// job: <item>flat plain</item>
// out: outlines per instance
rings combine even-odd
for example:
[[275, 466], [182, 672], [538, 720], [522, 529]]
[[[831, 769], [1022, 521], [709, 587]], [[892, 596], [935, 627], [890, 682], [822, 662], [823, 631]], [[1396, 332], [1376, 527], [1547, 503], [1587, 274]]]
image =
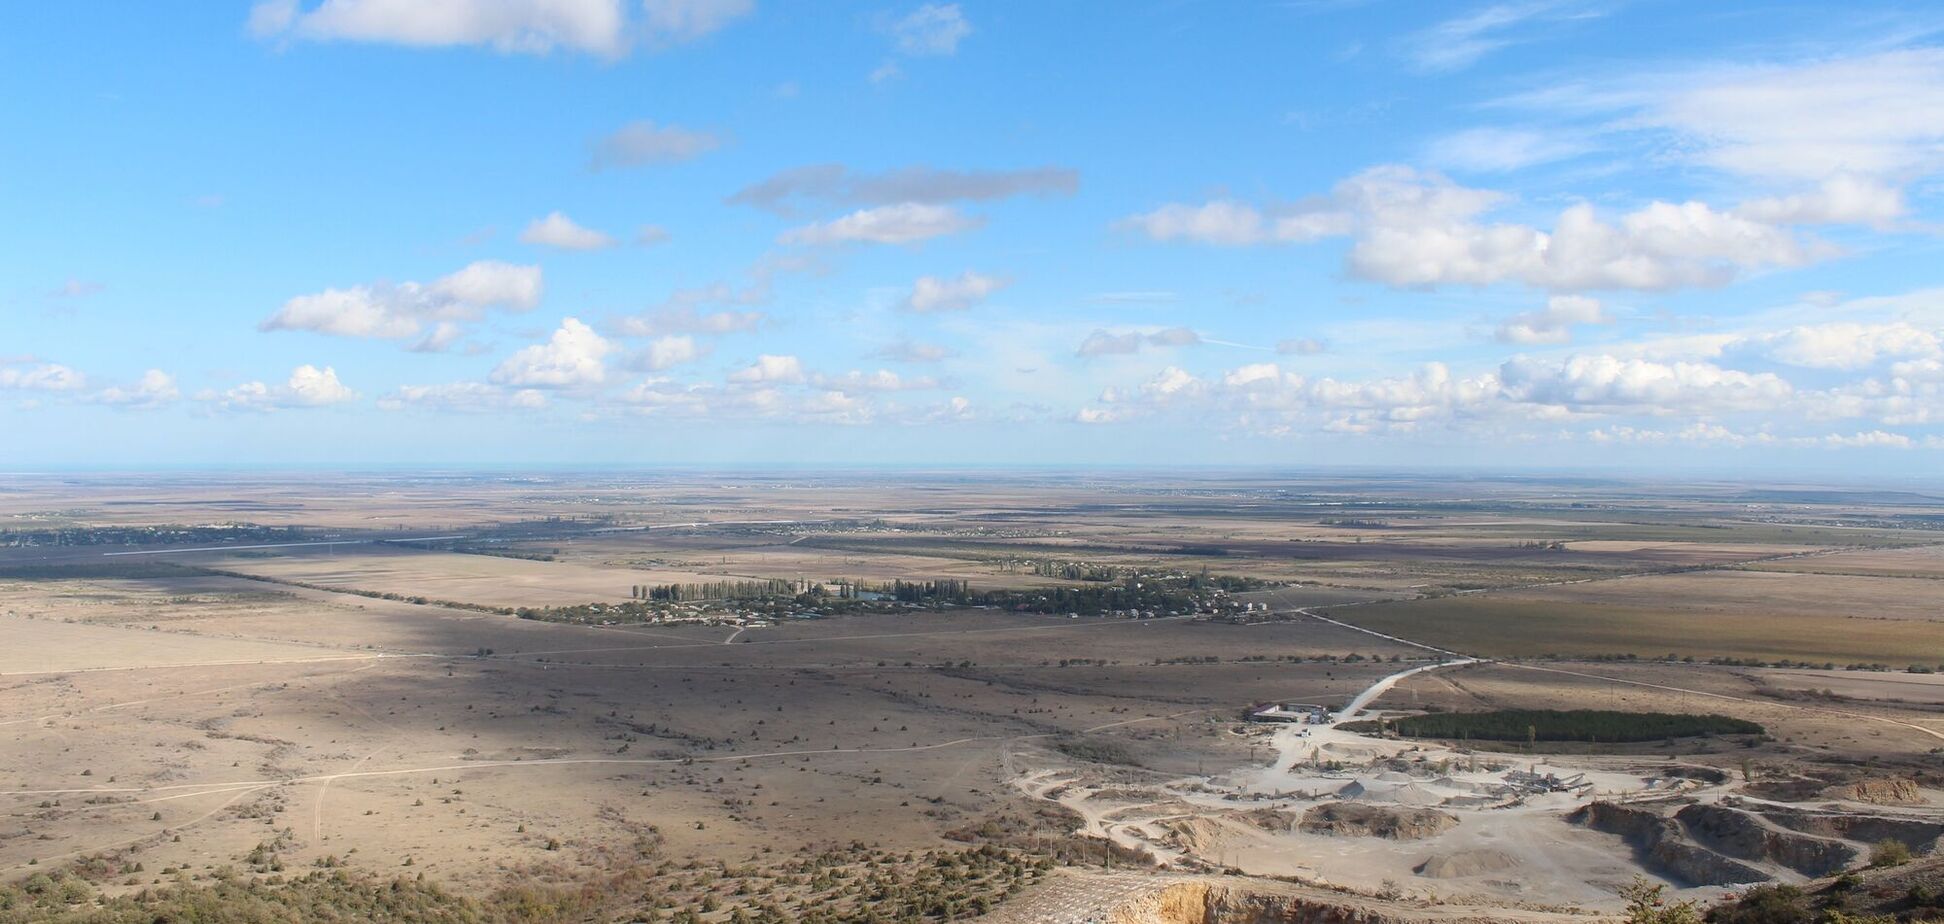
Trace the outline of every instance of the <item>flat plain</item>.
[[[1303, 888], [1369, 909], [1400, 901], [1542, 917], [1618, 908], [1620, 887], [1636, 872], [1699, 896], [1712, 884], [1634, 853], [1620, 835], [1569, 820], [1590, 798], [1732, 800], [1747, 785], [1848, 806], [1840, 787], [1883, 783], [1904, 801], [1867, 804], [1924, 825], [1939, 814], [1944, 718], [1932, 673], [1944, 660], [1935, 580], [1944, 540], [1923, 503], [1850, 498], [1753, 513], [1739, 486], [1421, 482], [1252, 476], [946, 476], [888, 483], [862, 475], [616, 476], [345, 476], [328, 489], [266, 476], [12, 480], [0, 494], [0, 869], [9, 880], [72, 869], [109, 895], [322, 868], [420, 876], [486, 902], [513, 883], [582, 891], [612, 918], [639, 913], [643, 893], [717, 921], [835, 900], [801, 870], [818, 861], [917, 877], [929, 853], [987, 848], [1061, 864], [993, 895], [1000, 910], [1057, 906], [1077, 914], [1224, 868], [1265, 889]], [[1270, 701], [1343, 710], [1354, 702], [1382, 713], [1547, 707], [1721, 713], [1762, 723], [1765, 736], [1537, 755], [1515, 744], [1456, 747], [1242, 723], [1243, 710]], [[1409, 806], [1452, 814], [1454, 828], [1421, 840], [1310, 832], [1279, 819], [1353, 801], [1381, 814]], [[1600, 786], [1491, 808], [1457, 792], [1504, 792], [1503, 773], [1541, 764]], [[1709, 768], [1715, 782], [1663, 784], [1675, 765]], [[1801, 882], [1801, 873], [1762, 860], [1763, 875]], [[897, 580], [943, 596], [898, 599]], [[690, 588], [641, 601], [637, 587]]]

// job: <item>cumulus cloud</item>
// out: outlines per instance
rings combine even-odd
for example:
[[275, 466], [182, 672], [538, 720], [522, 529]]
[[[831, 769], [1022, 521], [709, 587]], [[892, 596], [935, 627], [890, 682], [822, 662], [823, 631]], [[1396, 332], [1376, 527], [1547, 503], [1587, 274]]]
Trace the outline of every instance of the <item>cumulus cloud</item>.
[[111, 386], [103, 389], [94, 396], [93, 400], [102, 404], [132, 408], [150, 408], [172, 403], [181, 396], [175, 378], [159, 369], [148, 369], [137, 383], [127, 387]]
[[260, 381], [249, 381], [217, 394], [205, 393], [198, 396], [225, 410], [269, 412], [282, 409], [322, 407], [350, 402], [356, 399], [358, 394], [340, 381], [332, 366], [319, 367], [307, 364], [295, 368], [284, 384], [270, 385]]
[[605, 357], [617, 348], [575, 317], [567, 317], [546, 342], [523, 347], [498, 365], [491, 373], [490, 380], [495, 384], [523, 388], [568, 389], [597, 386], [606, 380]]
[[1503, 194], [1461, 186], [1440, 175], [1397, 165], [1369, 169], [1338, 184], [1329, 196], [1268, 210], [1223, 199], [1200, 206], [1174, 204], [1124, 220], [1120, 225], [1161, 241], [1191, 241], [1228, 246], [1305, 242], [1331, 236], [1353, 236], [1348, 269], [1358, 277], [1395, 286], [1484, 285], [1509, 281], [1547, 289], [1666, 289], [1723, 285], [1748, 270], [1804, 264], [1830, 254], [1830, 249], [1799, 240], [1788, 229], [1717, 210], [1702, 202], [1653, 202], [1609, 224], [1588, 203], [1563, 209], [1550, 231], [1514, 223], [1486, 223], [1481, 216], [1505, 202]]
[[857, 207], [906, 203], [939, 204], [961, 201], [992, 201], [1024, 195], [1044, 196], [1071, 195], [1078, 189], [1079, 175], [1072, 169], [1049, 166], [1016, 170], [938, 170], [923, 166], [908, 167], [877, 174], [855, 173], [840, 164], [817, 164], [785, 170], [730, 195], [727, 203], [747, 205], [779, 214], [793, 214], [810, 200]]
[[0, 364], [0, 389], [53, 392], [77, 391], [87, 387], [87, 377], [71, 367], [55, 363], [42, 363], [22, 368], [7, 364]]
[[1921, 329], [1907, 322], [1898, 321], [1886, 323], [1839, 322], [1800, 326], [1744, 338], [1730, 345], [1727, 350], [1756, 348], [1778, 362], [1809, 368], [1847, 370], [1868, 367], [1884, 359], [1916, 357], [1936, 357], [1944, 354], [1944, 339], [1939, 332]]
[[494, 412], [541, 409], [548, 404], [545, 393], [532, 389], [513, 390], [478, 382], [456, 382], [430, 385], [403, 385], [375, 402], [380, 409], [391, 411], [413, 409], [467, 413]]
[[529, 223], [519, 236], [519, 240], [524, 243], [569, 250], [593, 250], [607, 248], [616, 242], [607, 234], [579, 225], [561, 211], [554, 211], [542, 218], [536, 219]]
[[1084, 358], [1092, 358], [1104, 356], [1134, 354], [1147, 345], [1166, 347], [1197, 345], [1202, 342], [1202, 338], [1192, 329], [1184, 327], [1173, 327], [1147, 332], [1113, 332], [1103, 329], [1096, 329], [1077, 347], [1075, 355]]
[[1497, 329], [1496, 338], [1502, 342], [1518, 344], [1558, 344], [1571, 342], [1573, 326], [1610, 323], [1610, 318], [1604, 311], [1599, 300], [1582, 296], [1551, 296], [1544, 309], [1512, 316]]
[[[537, 305], [542, 293], [542, 276], [539, 266], [524, 266], [481, 260], [430, 284], [408, 282], [396, 284], [378, 283], [331, 290], [290, 298], [277, 312], [259, 324], [261, 331], [302, 330], [339, 336], [381, 339], [404, 339], [420, 335], [429, 326], [479, 320], [491, 307], [522, 312]], [[448, 342], [457, 328], [447, 328], [433, 335]]]
[[959, 43], [972, 33], [972, 28], [956, 3], [944, 4], [926, 3], [908, 14], [889, 23], [886, 30], [900, 53], [912, 56], [947, 56], [955, 54]]
[[[1594, 419], [1675, 418], [1712, 426], [1721, 415], [1772, 416], [1784, 407], [1803, 414], [1826, 397], [1801, 392], [1775, 374], [1749, 372], [1696, 362], [1663, 363], [1594, 353], [1544, 361], [1520, 356], [1487, 371], [1462, 376], [1442, 363], [1426, 363], [1410, 373], [1365, 379], [1309, 378], [1271, 362], [1245, 365], [1209, 380], [1172, 368], [1134, 388], [1108, 388], [1088, 412], [1091, 422], [1123, 422], [1163, 413], [1187, 413], [1202, 421], [1224, 413], [1233, 425], [1256, 432], [1276, 434], [1304, 431], [1347, 433], [1411, 432], [1428, 427], [1469, 427], [1474, 437], [1495, 427]], [[1837, 413], [1853, 416], [1890, 407], [1909, 413], [1909, 404], [1836, 408]], [[1632, 423], [1606, 424], [1607, 438], [1670, 430], [1624, 431]]]
[[1620, 358], [1608, 355], [1579, 355], [1554, 364], [1519, 357], [1502, 364], [1499, 374], [1503, 395], [1513, 401], [1578, 410], [1626, 410], [1652, 414], [1705, 413], [1771, 408], [1795, 393], [1789, 382], [1771, 373], [1751, 373], [1698, 362], [1661, 363], [1635, 358]]
[[589, 164], [594, 170], [638, 167], [674, 163], [693, 159], [721, 147], [722, 140], [713, 132], [688, 129], [673, 125], [660, 125], [648, 119], [631, 122], [594, 143]]
[[902, 302], [902, 307], [908, 311], [919, 313], [966, 310], [1008, 285], [1010, 281], [1002, 277], [967, 271], [956, 277], [950, 278], [930, 276], [920, 277]]
[[730, 382], [741, 384], [780, 383], [790, 383], [804, 381], [805, 375], [799, 358], [792, 355], [762, 354], [752, 364], [731, 373], [728, 378]]
[[853, 243], [908, 244], [975, 229], [983, 225], [983, 219], [965, 216], [948, 206], [902, 203], [856, 211], [828, 222], [812, 223], [785, 232], [778, 240], [785, 244], [821, 246]]
[[559, 48], [613, 57], [626, 52], [626, 17], [622, 0], [328, 0], [304, 10], [296, 0], [267, 0], [252, 7], [246, 26], [258, 38], [287, 37], [317, 41], [352, 41], [387, 43], [421, 47], [484, 46], [505, 53], [543, 54]]

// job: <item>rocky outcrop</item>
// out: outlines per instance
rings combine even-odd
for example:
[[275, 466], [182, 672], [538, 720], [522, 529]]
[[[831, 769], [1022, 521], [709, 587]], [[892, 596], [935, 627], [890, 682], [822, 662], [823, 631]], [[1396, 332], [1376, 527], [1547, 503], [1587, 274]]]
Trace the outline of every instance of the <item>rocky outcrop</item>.
[[1773, 862], [1808, 877], [1819, 877], [1839, 872], [1857, 861], [1859, 854], [1854, 847], [1843, 842], [1772, 829], [1755, 816], [1735, 808], [1721, 805], [1692, 804], [1683, 808], [1674, 815], [1685, 827], [1689, 835], [1700, 845], [1734, 858], [1759, 862]]
[[1329, 803], [1309, 808], [1299, 826], [1304, 833], [1343, 836], [1371, 836], [1397, 840], [1415, 840], [1435, 836], [1455, 826], [1459, 819], [1448, 813], [1425, 808], [1404, 809], [1354, 803]]
[[1666, 877], [1691, 886], [1729, 885], [1768, 881], [1772, 877], [1756, 868], [1685, 840], [1681, 823], [1650, 810], [1596, 800], [1568, 816], [1569, 821], [1624, 838], [1635, 851], [1642, 864]]

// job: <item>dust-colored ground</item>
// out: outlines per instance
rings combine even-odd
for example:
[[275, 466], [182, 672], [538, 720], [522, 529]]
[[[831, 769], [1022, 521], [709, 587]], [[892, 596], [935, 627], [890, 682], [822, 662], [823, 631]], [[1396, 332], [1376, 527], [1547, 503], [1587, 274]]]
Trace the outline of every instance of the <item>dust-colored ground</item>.
[[[818, 850], [860, 842], [898, 852], [995, 845], [1078, 864], [1014, 899], [1077, 920], [1102, 914], [1113, 894], [1181, 880], [1097, 870], [1102, 862], [1297, 878], [1339, 893], [1535, 915], [1615, 907], [1618, 887], [1640, 872], [1691, 888], [1615, 834], [1571, 817], [1594, 799], [1667, 806], [1755, 798], [1920, 819], [1938, 814], [1944, 697], [1928, 675], [1646, 662], [1534, 661], [1440, 665], [1462, 655], [1623, 654], [1917, 664], [1944, 662], [1944, 633], [1929, 580], [1912, 579], [1936, 541], [1908, 497], [1855, 513], [1839, 501], [1800, 504], [1793, 520], [1747, 504], [1745, 488], [1416, 484], [1378, 480], [1297, 486], [1267, 478], [936, 477], [889, 484], [857, 476], [592, 477], [340, 477], [327, 488], [264, 477], [13, 481], [0, 494], [0, 849], [0, 873], [13, 879], [108, 854], [119, 859], [111, 891], [238, 865], [257, 875], [326, 863], [425, 876], [482, 895], [516, 871], [604, 869], [652, 843], [656, 864], [738, 864], [751, 884]], [[991, 609], [891, 608], [825, 618], [602, 625], [542, 622], [485, 610], [627, 601], [633, 585], [748, 579], [879, 582], [954, 578], [984, 589], [1066, 587], [1203, 572], [1272, 582], [1223, 619], [1082, 617]], [[1356, 710], [1583, 708], [1727, 713], [1764, 724], [1763, 740], [1698, 740], [1543, 754], [1369, 738], [1339, 729], [1244, 725], [1241, 711], [1265, 700]], [[150, 542], [133, 532], [93, 546], [86, 530], [220, 522], [298, 529], [258, 550]], [[1409, 839], [1303, 828], [1309, 808], [1346, 803], [1416, 812]], [[1506, 774], [1535, 769], [1592, 785], [1515, 799]], [[743, 900], [725, 886], [717, 921]], [[1800, 876], [1764, 859], [1765, 875]]]

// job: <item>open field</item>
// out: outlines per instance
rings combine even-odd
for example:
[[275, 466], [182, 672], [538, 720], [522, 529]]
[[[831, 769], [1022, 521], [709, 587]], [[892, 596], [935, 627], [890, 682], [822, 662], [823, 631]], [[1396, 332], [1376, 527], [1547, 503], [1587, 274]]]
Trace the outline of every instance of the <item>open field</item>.
[[[857, 478], [387, 480], [348, 478], [339, 494], [269, 480], [15, 484], [0, 499], [13, 544], [0, 551], [0, 869], [8, 877], [83, 868], [110, 894], [166, 882], [207, 883], [225, 866], [259, 877], [341, 864], [380, 877], [405, 871], [480, 897], [518, 878], [596, 891], [611, 918], [635, 913], [619, 896], [655, 893], [718, 922], [762, 902], [830, 902], [801, 864], [820, 862], [925, 882], [929, 851], [997, 850], [1017, 893], [999, 906], [1087, 915], [1222, 866], [1341, 890], [1314, 893], [1376, 909], [1391, 891], [1547, 921], [1571, 908], [1609, 909], [1636, 872], [1703, 894], [1690, 874], [1633, 855], [1619, 836], [1569, 820], [1591, 797], [1717, 804], [1746, 784], [1849, 806], [1858, 780], [1918, 799], [1881, 810], [1923, 817], [1944, 804], [1935, 767], [1944, 719], [1929, 676], [1650, 663], [1460, 663], [1443, 650], [1490, 657], [1637, 653], [1812, 661], [1944, 661], [1944, 626], [1928, 581], [1899, 576], [1935, 556], [1930, 535], [1879, 509], [1862, 528], [1838, 505], [1750, 520], [1736, 490], [1703, 485], [1680, 497], [1609, 484], [1565, 504], [1555, 488], [1462, 486], [1464, 496], [1371, 481], [1305, 494], [1263, 482], [952, 478], [888, 486]], [[1760, 723], [1769, 734], [1644, 742], [1597, 753], [1464, 753], [1321, 727], [1243, 725], [1241, 712], [1259, 702], [1317, 704], [1327, 713], [1585, 709], [1719, 714]], [[1213, 575], [1249, 589], [1197, 591], [1195, 606], [1077, 617], [1031, 609], [1034, 592], [1204, 580]], [[677, 601], [606, 619], [636, 584], [700, 584], [732, 578], [802, 578], [809, 589], [760, 613], [732, 601]], [[1021, 595], [994, 609], [838, 596], [899, 581], [955, 581]], [[156, 540], [175, 524], [233, 521], [295, 529], [303, 544], [251, 549]], [[1597, 788], [1506, 803], [1509, 771], [1538, 762], [1559, 775], [1590, 774]], [[1405, 806], [1452, 815], [1419, 841], [1353, 833]], [[1346, 833], [1301, 826], [1310, 808], [1355, 805]], [[554, 622], [505, 615], [518, 607], [582, 608], [596, 617]], [[1716, 771], [1725, 782], [1660, 782], [1674, 763]], [[1166, 867], [1161, 878], [1127, 877], [1127, 865]]]
[[1936, 665], [1944, 662], [1944, 615], [1928, 582], [1814, 573], [1733, 571], [1729, 570], [1639, 577], [1354, 607], [1335, 611], [1340, 617], [1366, 627], [1479, 654], [1504, 657], [1617, 655], [1751, 658], [1773, 660]]

